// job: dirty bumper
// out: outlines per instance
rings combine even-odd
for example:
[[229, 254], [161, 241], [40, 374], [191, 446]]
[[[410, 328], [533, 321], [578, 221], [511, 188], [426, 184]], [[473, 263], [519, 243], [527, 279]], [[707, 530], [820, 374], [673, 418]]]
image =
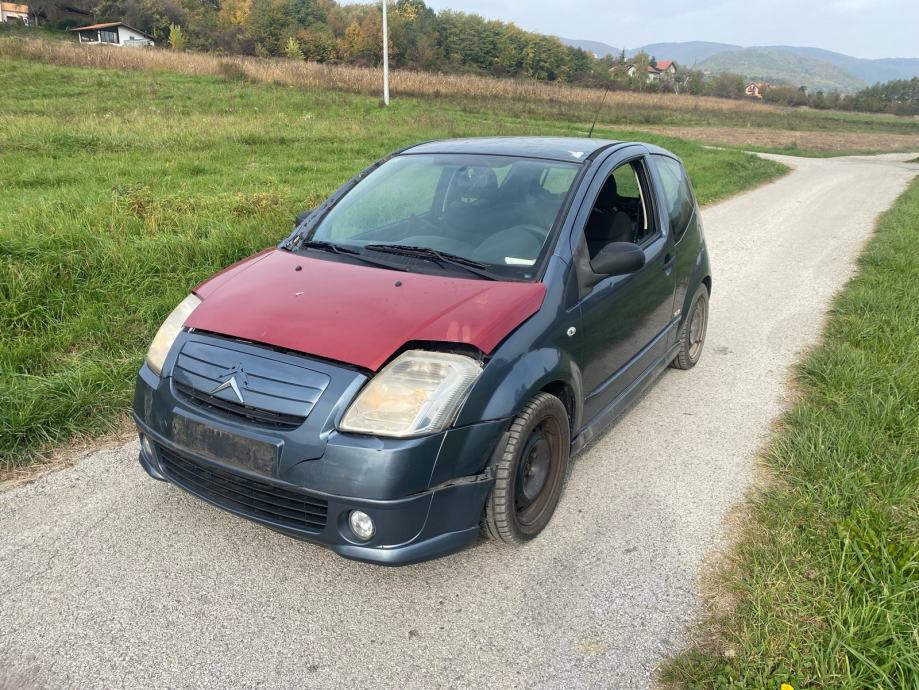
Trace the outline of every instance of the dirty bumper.
[[[419, 438], [385, 439], [339, 433], [332, 423], [348, 390], [360, 386], [360, 377], [327, 363], [312, 361], [309, 368], [329, 380], [306, 419], [287, 429], [241, 419], [183, 392], [180, 366], [173, 361], [170, 376], [161, 378], [144, 366], [138, 377], [134, 404], [135, 418], [142, 441], [140, 463], [152, 477], [170, 482], [214, 505], [288, 535], [327, 546], [344, 557], [384, 564], [404, 564], [430, 559], [464, 548], [477, 538], [481, 512], [492, 481], [487, 465], [506, 427], [506, 420], [489, 421]], [[348, 525], [351, 511], [364, 511], [373, 520], [374, 536], [360, 540]], [[234, 357], [253, 369], [239, 345], [234, 344]]]

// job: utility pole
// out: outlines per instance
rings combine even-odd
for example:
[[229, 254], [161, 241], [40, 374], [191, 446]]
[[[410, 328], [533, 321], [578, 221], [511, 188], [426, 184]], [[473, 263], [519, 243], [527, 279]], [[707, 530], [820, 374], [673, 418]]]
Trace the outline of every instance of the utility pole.
[[389, 106], [389, 76], [388, 53], [388, 31], [387, 8], [387, 0], [382, 0], [383, 39], [383, 97], [384, 105]]

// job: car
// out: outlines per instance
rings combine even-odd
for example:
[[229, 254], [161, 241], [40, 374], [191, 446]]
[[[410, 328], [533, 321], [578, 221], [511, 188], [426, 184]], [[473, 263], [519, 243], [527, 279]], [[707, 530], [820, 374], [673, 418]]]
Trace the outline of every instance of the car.
[[344, 557], [385, 565], [412, 564], [458, 551], [484, 535], [507, 544], [523, 544], [544, 531], [560, 500], [571, 457], [607, 428], [622, 410], [667, 368], [690, 369], [699, 360], [705, 340], [712, 281], [699, 210], [685, 167], [675, 155], [654, 145], [587, 138], [501, 137], [425, 142], [397, 151], [363, 170], [316, 208], [297, 216], [295, 228], [279, 245], [242, 260], [201, 283], [170, 313], [156, 334], [137, 377], [133, 409], [139, 433], [141, 465], [152, 477], [172, 483], [209, 503], [288, 535], [327, 546]]

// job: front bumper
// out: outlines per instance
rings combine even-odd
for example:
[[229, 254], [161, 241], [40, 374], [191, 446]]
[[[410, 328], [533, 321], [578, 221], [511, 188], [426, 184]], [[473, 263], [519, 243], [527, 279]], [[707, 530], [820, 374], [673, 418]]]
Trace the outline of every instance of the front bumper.
[[[170, 482], [215, 506], [293, 537], [327, 546], [340, 555], [348, 558], [385, 565], [403, 565], [436, 558], [465, 548], [475, 540], [479, 530], [478, 523], [484, 501], [492, 484], [490, 475], [486, 473], [459, 483], [396, 500], [372, 500], [321, 493], [247, 474], [220, 464], [191, 454], [154, 435], [138, 420], [138, 427], [152, 442], [155, 456], [149, 457], [142, 451], [139, 459], [142, 466], [153, 478]], [[239, 493], [254, 482], [274, 485], [288, 496], [293, 492], [302, 495], [317, 512], [325, 512], [324, 518], [310, 525], [297, 526], [289, 519], [295, 512], [293, 501], [287, 502], [286, 516], [266, 507], [281, 502], [265, 493], [258, 503]], [[376, 535], [364, 544], [352, 536], [346, 520], [351, 510], [362, 510], [372, 517], [376, 526]], [[224, 480], [204, 483], [193, 479], [175, 463], [163, 462], [169, 456], [180, 457], [186, 467], [190, 463], [202, 470], [201, 474], [210, 474]], [[241, 486], [226, 478], [229, 473], [249, 482]], [[409, 536], [403, 543], [388, 543], [400, 536]], [[258, 487], [247, 490], [251, 494], [259, 494]]]
[[[490, 421], [415, 439], [385, 439], [338, 433], [334, 428], [337, 416], [350, 400], [331, 394], [339, 379], [333, 367], [326, 367], [332, 382], [302, 426], [286, 430], [269, 429], [229, 418], [223, 413], [201, 407], [177, 392], [170, 377], [161, 378], [144, 366], [138, 375], [133, 414], [140, 433], [150, 441], [150, 452], [141, 451], [140, 463], [152, 477], [171, 482], [211, 504], [291, 536], [330, 547], [335, 552], [348, 558], [388, 565], [401, 565], [430, 559], [462, 549], [476, 540], [483, 505], [493, 482], [487, 465], [507, 425], [506, 420]], [[377, 530], [366, 543], [356, 538], [348, 526], [348, 514], [355, 509], [371, 515]], [[348, 381], [341, 392], [359, 389]], [[341, 381], [354, 373], [343, 372]]]

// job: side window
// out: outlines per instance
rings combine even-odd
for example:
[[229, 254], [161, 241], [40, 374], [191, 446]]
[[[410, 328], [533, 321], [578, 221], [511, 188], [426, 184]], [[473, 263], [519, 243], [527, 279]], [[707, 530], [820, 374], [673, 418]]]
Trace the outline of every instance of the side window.
[[584, 230], [590, 255], [592, 259], [603, 247], [612, 242], [630, 242], [642, 245], [656, 233], [649, 211], [647, 200], [647, 178], [643, 164], [640, 159], [620, 165], [612, 171], [598, 194]]
[[675, 243], [680, 240], [685, 232], [692, 217], [694, 206], [692, 194], [688, 179], [682, 166], [679, 162], [666, 156], [654, 155], [653, 157], [663, 185], [666, 198], [666, 206]]

